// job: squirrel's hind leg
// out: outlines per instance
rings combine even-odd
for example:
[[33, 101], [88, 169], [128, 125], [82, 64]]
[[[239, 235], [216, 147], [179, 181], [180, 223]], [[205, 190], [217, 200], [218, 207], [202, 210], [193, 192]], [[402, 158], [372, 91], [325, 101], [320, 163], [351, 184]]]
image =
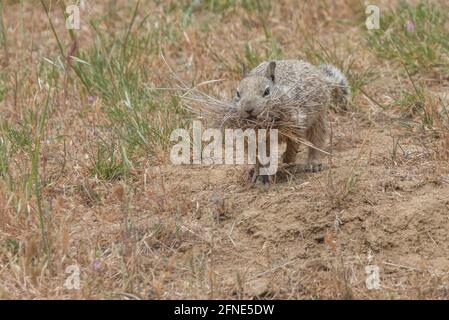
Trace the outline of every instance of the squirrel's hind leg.
[[[306, 134], [307, 139], [316, 147], [322, 149], [325, 144], [327, 137], [327, 117], [325, 113], [322, 114], [308, 130]], [[305, 167], [305, 171], [310, 172], [318, 172], [324, 170], [320, 160], [321, 152], [315, 148], [309, 147], [308, 150], [308, 159]]]
[[287, 140], [286, 150], [283, 155], [282, 162], [287, 165], [294, 165], [296, 161], [297, 154], [299, 149], [299, 144], [290, 139]]

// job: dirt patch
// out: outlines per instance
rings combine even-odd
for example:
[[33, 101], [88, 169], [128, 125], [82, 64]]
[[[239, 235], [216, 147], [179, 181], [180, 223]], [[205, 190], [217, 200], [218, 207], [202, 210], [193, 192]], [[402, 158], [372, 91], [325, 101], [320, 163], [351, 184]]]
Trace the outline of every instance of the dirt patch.
[[[183, 194], [195, 204], [195, 230], [187, 230], [202, 246], [195, 245], [183, 253], [187, 263], [196, 263], [204, 269], [204, 282], [197, 291], [192, 289], [193, 273], [185, 272], [186, 264], [177, 262], [171, 279], [165, 279], [167, 286], [174, 282], [180, 293], [180, 297], [195, 298], [216, 298], [233, 296], [237, 298], [402, 298], [418, 298], [425, 293], [427, 297], [447, 295], [448, 256], [449, 200], [449, 184], [443, 181], [443, 175], [436, 176], [432, 166], [418, 168], [414, 166], [396, 165], [387, 155], [393, 150], [386, 147], [393, 141], [389, 131], [375, 123], [357, 131], [357, 137], [339, 128], [335, 140], [340, 150], [334, 153], [332, 167], [320, 173], [297, 173], [285, 181], [273, 183], [269, 190], [249, 188], [244, 179], [246, 167], [166, 167], [162, 169], [166, 185], [183, 187]], [[365, 282], [368, 276], [364, 267], [376, 264], [380, 269], [380, 289], [368, 291]], [[408, 144], [402, 148], [420, 150], [418, 145]], [[353, 124], [342, 119], [345, 128], [350, 128]], [[348, 134], [353, 144], [347, 143]]]

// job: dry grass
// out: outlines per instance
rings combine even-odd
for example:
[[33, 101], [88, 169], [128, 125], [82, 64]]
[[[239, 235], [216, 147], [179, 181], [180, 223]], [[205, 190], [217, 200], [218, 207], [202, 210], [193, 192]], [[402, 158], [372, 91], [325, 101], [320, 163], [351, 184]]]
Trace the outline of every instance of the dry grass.
[[[62, 1], [31, 1], [11, 0], [0, 3], [0, 298], [64, 299], [69, 298], [105, 299], [254, 298], [306, 299], [448, 298], [448, 157], [447, 46], [440, 42], [447, 25], [439, 14], [414, 35], [403, 33], [401, 21], [414, 18], [417, 25], [428, 11], [396, 10], [394, 2], [378, 2], [402, 45], [393, 58], [380, 49], [393, 43], [389, 37], [376, 38], [364, 28], [365, 9], [361, 1], [251, 1], [139, 1], [87, 1], [81, 12], [81, 30], [66, 30]], [[249, 189], [244, 179], [245, 169], [237, 166], [183, 167], [173, 166], [168, 162], [169, 136], [174, 128], [188, 127], [190, 115], [173, 89], [178, 89], [173, 73], [189, 88], [212, 79], [227, 79], [201, 88], [201, 99], [212, 97], [210, 105], [225, 106], [224, 97], [231, 97], [244, 66], [249, 69], [264, 60], [286, 57], [335, 64], [347, 74], [354, 93], [349, 109], [331, 111], [332, 153], [326, 172], [315, 174], [296, 173], [267, 190]], [[366, 289], [366, 265], [380, 266], [381, 289]], [[79, 291], [65, 288], [67, 266], [79, 266], [81, 285]], [[432, 38], [424, 37], [426, 30], [437, 30]]]

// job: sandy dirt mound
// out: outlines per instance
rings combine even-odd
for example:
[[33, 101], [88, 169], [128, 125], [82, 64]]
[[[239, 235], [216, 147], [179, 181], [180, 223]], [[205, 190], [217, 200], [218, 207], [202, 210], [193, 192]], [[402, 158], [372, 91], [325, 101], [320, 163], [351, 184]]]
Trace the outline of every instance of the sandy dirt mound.
[[[227, 166], [205, 167], [160, 167], [165, 186], [190, 200], [193, 211], [179, 221], [189, 221], [189, 225], [179, 225], [181, 232], [193, 242], [184, 249], [182, 262], [172, 267], [178, 270], [163, 280], [165, 284], [176, 287], [180, 297], [187, 298], [229, 297], [230, 293], [234, 298], [394, 298], [447, 297], [448, 289], [446, 284], [448, 272], [449, 185], [444, 171], [434, 167], [434, 162], [421, 160], [427, 155], [421, 147], [406, 141], [401, 145], [402, 153], [397, 159], [392, 159], [393, 147], [392, 131], [385, 128], [384, 124], [355, 119], [342, 121], [334, 138], [336, 152], [326, 171], [313, 174], [299, 172], [273, 184], [270, 189], [252, 188], [246, 183], [247, 168]], [[371, 291], [367, 288], [367, 266], [379, 267], [380, 287]], [[421, 165], [407, 164], [420, 157]], [[179, 277], [180, 270], [185, 270], [183, 277]]]

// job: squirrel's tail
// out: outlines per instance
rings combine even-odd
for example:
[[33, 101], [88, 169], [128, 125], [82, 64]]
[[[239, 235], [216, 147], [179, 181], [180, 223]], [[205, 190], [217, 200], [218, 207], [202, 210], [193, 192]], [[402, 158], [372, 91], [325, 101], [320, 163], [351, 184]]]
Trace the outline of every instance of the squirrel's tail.
[[323, 64], [318, 67], [326, 74], [326, 75], [332, 87], [332, 95], [333, 101], [336, 105], [341, 107], [346, 108], [349, 98], [351, 94], [351, 91], [348, 80], [341, 70], [334, 66], [329, 64]]

